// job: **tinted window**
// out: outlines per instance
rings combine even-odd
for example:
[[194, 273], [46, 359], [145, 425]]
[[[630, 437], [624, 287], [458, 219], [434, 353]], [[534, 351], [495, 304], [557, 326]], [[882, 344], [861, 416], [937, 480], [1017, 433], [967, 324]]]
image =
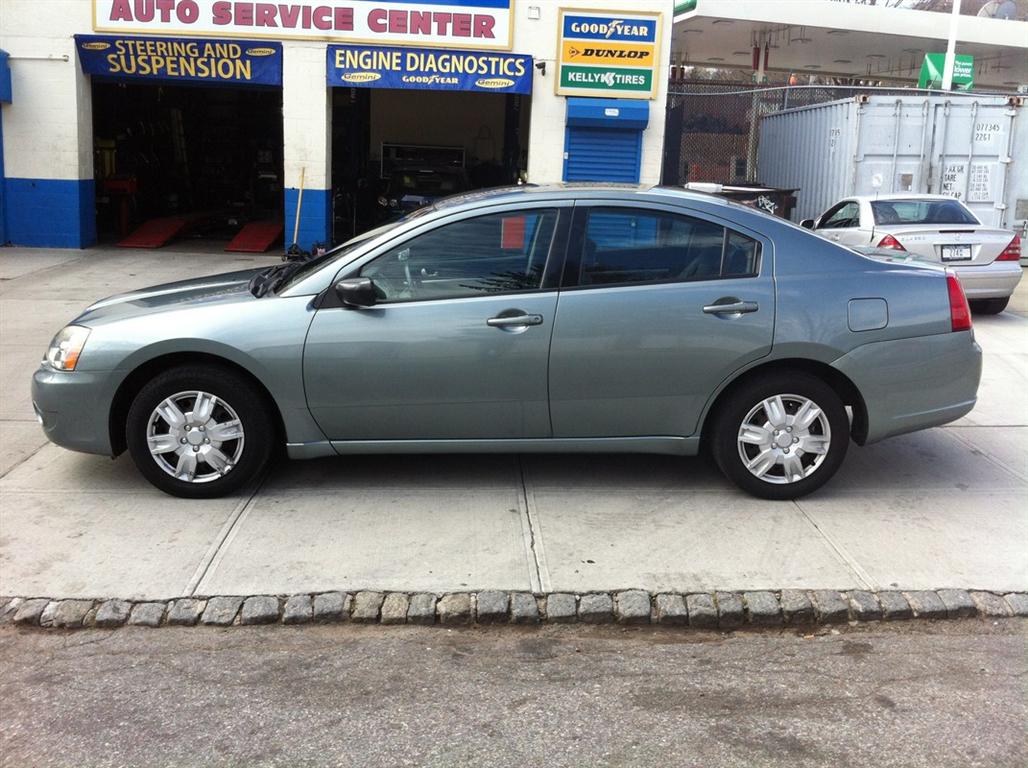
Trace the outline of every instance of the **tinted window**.
[[635, 210], [592, 209], [588, 214], [578, 279], [578, 285], [621, 284], [712, 279], [724, 276], [739, 276], [756, 273], [758, 253], [757, 242], [732, 232], [727, 239], [724, 227], [708, 221], [677, 215]]
[[877, 225], [896, 224], [979, 224], [978, 220], [957, 200], [888, 200], [871, 202], [871, 208]]
[[855, 227], [859, 225], [859, 203], [851, 201], [837, 205], [835, 208], [829, 210], [822, 218], [818, 228], [842, 228]]
[[539, 289], [557, 218], [557, 210], [548, 209], [488, 215], [448, 224], [413, 238], [362, 267], [361, 275], [374, 279], [380, 300], [392, 302], [464, 297]]

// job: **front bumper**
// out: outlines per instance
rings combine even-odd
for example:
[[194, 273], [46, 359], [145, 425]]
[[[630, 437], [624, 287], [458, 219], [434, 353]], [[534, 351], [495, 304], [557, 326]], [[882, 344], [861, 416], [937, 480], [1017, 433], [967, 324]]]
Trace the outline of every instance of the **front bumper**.
[[110, 372], [70, 371], [58, 371], [44, 365], [35, 371], [32, 379], [31, 392], [33, 407], [47, 437], [53, 443], [72, 450], [109, 456], [113, 454], [109, 432], [109, 416], [114, 392], [109, 387]]
[[1012, 295], [1023, 274], [1023, 269], [1017, 261], [995, 261], [991, 264], [979, 266], [958, 266], [948, 265], [958, 277], [968, 299], [1004, 298]]
[[982, 352], [971, 331], [966, 331], [872, 343], [859, 347], [834, 362], [833, 366], [849, 377], [861, 394], [867, 411], [867, 434], [865, 444], [896, 435], [945, 424], [966, 415], [975, 406], [982, 367]]

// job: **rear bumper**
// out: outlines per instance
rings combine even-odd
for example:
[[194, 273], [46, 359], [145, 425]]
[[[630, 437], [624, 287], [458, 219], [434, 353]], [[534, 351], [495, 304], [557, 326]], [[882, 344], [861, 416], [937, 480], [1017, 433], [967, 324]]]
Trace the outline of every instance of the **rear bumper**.
[[949, 266], [958, 277], [966, 295], [970, 299], [1001, 298], [1011, 296], [1022, 277], [1024, 271], [1017, 261], [996, 261], [990, 264], [979, 266]]
[[112, 456], [108, 422], [112, 398], [107, 395], [110, 372], [57, 371], [42, 365], [33, 375], [31, 390], [33, 406], [47, 438], [53, 443], [72, 450]]
[[948, 423], [967, 414], [975, 406], [982, 367], [982, 354], [971, 331], [871, 343], [858, 348], [834, 362], [833, 366], [843, 373], [856, 385], [865, 403], [868, 418], [866, 444], [892, 436]]

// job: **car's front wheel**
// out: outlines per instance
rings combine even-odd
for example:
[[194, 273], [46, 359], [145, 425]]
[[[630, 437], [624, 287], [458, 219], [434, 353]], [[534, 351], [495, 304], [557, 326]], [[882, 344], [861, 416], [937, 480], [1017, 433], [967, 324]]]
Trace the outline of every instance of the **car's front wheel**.
[[804, 373], [773, 373], [744, 383], [728, 395], [716, 418], [712, 440], [713, 456], [721, 471], [740, 488], [755, 496], [776, 500], [794, 499], [810, 493], [828, 481], [841, 465], [849, 444], [849, 421], [843, 402], [835, 391], [822, 380]]
[[989, 315], [998, 314], [1005, 310], [1009, 302], [1009, 297], [1004, 297], [1000, 298], [980, 299], [969, 301], [970, 309], [977, 314]]
[[172, 495], [190, 498], [211, 498], [231, 493], [263, 474], [271, 456], [275, 438], [274, 424], [260, 390], [246, 378], [229, 369], [210, 366], [181, 366], [163, 372], [141, 388], [130, 406], [126, 424], [126, 440], [129, 451], [139, 471], [156, 487]]

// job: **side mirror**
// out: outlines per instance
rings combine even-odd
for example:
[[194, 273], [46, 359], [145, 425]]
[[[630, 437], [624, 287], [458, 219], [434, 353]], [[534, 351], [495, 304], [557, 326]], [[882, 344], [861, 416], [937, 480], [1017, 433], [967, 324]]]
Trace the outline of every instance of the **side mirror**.
[[815, 221], [814, 219], [805, 219], [800, 222], [800, 226], [804, 228], [812, 230], [814, 229]]
[[334, 289], [342, 304], [349, 307], [370, 307], [376, 303], [377, 297], [373, 281], [367, 277], [355, 277], [341, 280], [335, 284]]

